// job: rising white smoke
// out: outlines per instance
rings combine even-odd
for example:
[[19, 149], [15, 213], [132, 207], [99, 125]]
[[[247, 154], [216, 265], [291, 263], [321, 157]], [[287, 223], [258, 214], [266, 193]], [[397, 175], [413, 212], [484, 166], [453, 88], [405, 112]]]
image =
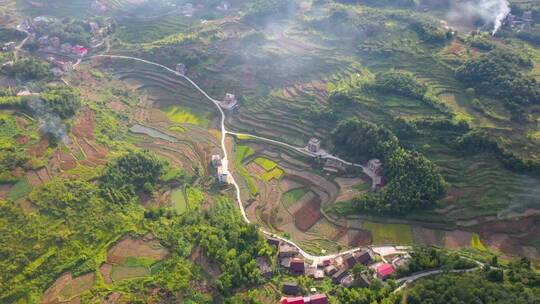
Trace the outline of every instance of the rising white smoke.
[[64, 142], [64, 144], [69, 145], [68, 129], [66, 124], [62, 120], [59, 116], [51, 111], [40, 98], [32, 96], [28, 98], [27, 105], [34, 113], [38, 119], [42, 133], [46, 134], [51, 135], [58, 140]]
[[449, 14], [448, 18], [456, 22], [471, 20], [481, 18], [486, 23], [492, 23], [493, 27], [492, 34], [495, 35], [502, 25], [502, 23], [506, 17], [510, 12], [510, 6], [508, 0], [467, 0], [455, 4]]

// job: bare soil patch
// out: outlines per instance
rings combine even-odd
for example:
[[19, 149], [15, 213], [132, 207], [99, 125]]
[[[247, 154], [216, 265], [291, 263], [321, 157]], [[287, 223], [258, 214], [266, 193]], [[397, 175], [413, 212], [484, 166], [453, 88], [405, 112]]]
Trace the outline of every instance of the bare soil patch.
[[7, 184], [4, 184], [0, 185], [0, 199], [6, 199], [7, 195], [7, 194], [10, 190], [12, 186], [12, 185]]
[[440, 242], [435, 231], [431, 229], [421, 227], [417, 226], [413, 226], [413, 234], [415, 242], [416, 243], [424, 245], [438, 245]]
[[28, 152], [31, 156], [38, 157], [43, 157], [45, 154], [49, 145], [49, 143], [48, 138], [44, 137], [42, 137], [39, 142], [35, 144], [30, 147]]
[[467, 231], [455, 230], [456, 231], [447, 232], [445, 238], [445, 246], [448, 248], [452, 249], [456, 249], [470, 247], [471, 237], [472, 239], [472, 233]]
[[41, 302], [43, 304], [54, 304], [62, 302], [72, 301], [77, 301], [76, 297], [80, 295], [85, 291], [90, 289], [93, 285], [95, 280], [95, 273], [90, 273], [74, 278], [70, 272], [64, 274], [53, 283], [53, 285], [46, 290], [42, 297]]
[[321, 202], [318, 197], [314, 196], [311, 200], [304, 204], [302, 208], [295, 212], [293, 216], [295, 221], [295, 224], [298, 229], [302, 231], [306, 231], [310, 229], [322, 216], [320, 210]]
[[371, 244], [372, 243], [372, 239], [371, 234], [369, 231], [362, 229], [348, 229], [347, 231], [339, 241], [341, 243], [351, 247], [366, 246]]
[[131, 236], [125, 236], [108, 251], [108, 256], [107, 261], [111, 263], [116, 263], [120, 264], [126, 261], [127, 258], [133, 256], [157, 260], [161, 260], [168, 255], [168, 250], [161, 245], [158, 240], [154, 240], [152, 236], [146, 236], [142, 238], [135, 238]]
[[104, 263], [100, 268], [100, 272], [103, 277], [106, 284], [112, 284], [111, 271], [112, 273], [112, 265], [107, 263]]

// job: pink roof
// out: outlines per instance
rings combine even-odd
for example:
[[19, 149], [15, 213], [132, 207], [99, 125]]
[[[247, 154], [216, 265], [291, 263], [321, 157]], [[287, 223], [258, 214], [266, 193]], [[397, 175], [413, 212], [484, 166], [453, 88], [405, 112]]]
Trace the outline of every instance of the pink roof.
[[295, 297], [293, 298], [284, 298], [281, 300], [281, 304], [304, 304], [304, 298], [302, 297]]
[[326, 295], [324, 294], [318, 294], [310, 297], [310, 303], [313, 304], [328, 304], [328, 300]]
[[72, 52], [80, 54], [84, 54], [88, 52], [88, 49], [82, 46], [78, 45], [72, 47]]
[[377, 274], [380, 278], [384, 278], [392, 274], [393, 274], [394, 270], [393, 266], [390, 264], [381, 264], [377, 269]]

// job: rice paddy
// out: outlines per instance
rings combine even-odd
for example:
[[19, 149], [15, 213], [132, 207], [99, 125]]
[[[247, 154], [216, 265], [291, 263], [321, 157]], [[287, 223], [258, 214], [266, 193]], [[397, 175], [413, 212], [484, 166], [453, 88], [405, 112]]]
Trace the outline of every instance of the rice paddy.
[[409, 225], [401, 224], [395, 224], [379, 223], [368, 221], [363, 221], [362, 224], [362, 228], [371, 232], [372, 238], [374, 244], [414, 244], [414, 239], [411, 227]]
[[282, 201], [285, 207], [288, 208], [294, 204], [299, 200], [307, 193], [307, 189], [305, 188], [296, 188], [298, 189], [293, 189], [288, 191], [284, 193], [282, 197]]
[[174, 123], [185, 124], [191, 124], [200, 126], [207, 127], [209, 123], [209, 113], [200, 112], [196, 112], [192, 109], [188, 107], [182, 106], [170, 106], [164, 109], [164, 110], [169, 120]]

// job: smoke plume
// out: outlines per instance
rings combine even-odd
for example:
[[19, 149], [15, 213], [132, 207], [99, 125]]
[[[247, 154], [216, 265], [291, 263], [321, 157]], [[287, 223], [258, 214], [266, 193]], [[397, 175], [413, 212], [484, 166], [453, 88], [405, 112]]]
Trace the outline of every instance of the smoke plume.
[[503, 21], [510, 12], [510, 6], [508, 0], [466, 0], [466, 1], [455, 4], [448, 16], [449, 20], [456, 22], [465, 22], [480, 18], [485, 24], [493, 24], [492, 35], [495, 35], [502, 25]]
[[41, 131], [45, 134], [53, 136], [56, 139], [65, 143], [66, 145], [69, 144], [68, 129], [66, 125], [58, 115], [50, 111], [45, 103], [40, 98], [36, 97], [32, 97], [28, 99], [26, 105], [32, 110], [39, 121]]

